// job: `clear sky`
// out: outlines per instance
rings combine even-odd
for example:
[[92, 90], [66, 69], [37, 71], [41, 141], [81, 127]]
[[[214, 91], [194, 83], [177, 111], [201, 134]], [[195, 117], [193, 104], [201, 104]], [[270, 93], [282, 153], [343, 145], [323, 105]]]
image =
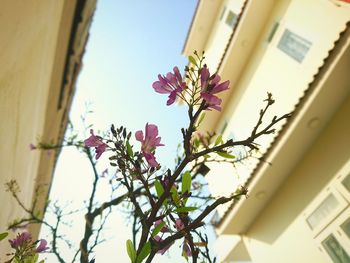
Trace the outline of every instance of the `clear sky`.
[[[93, 113], [89, 119], [95, 130], [108, 130], [111, 124], [127, 126], [132, 132], [143, 128], [147, 122], [157, 124], [163, 142], [166, 146], [161, 149], [157, 150], [157, 160], [162, 164], [172, 167], [177, 145], [181, 140], [180, 128], [186, 126], [186, 108], [174, 105], [170, 107], [166, 106], [167, 96], [155, 93], [151, 86], [159, 73], [164, 74], [170, 71], [176, 65], [182, 70], [187, 63], [187, 58], [183, 57], [181, 53], [197, 2], [196, 0], [180, 0], [176, 1], [154, 0], [143, 1], [139, 0], [118, 1], [106, 0], [99, 0], [97, 6], [84, 59], [84, 65], [78, 81], [77, 88], [70, 117], [72, 122], [79, 125], [81, 115], [84, 111], [84, 104], [91, 100]], [[87, 163], [74, 149], [62, 151], [56, 170], [51, 195], [51, 199], [67, 200], [82, 201], [90, 191], [89, 185], [92, 176]], [[128, 262], [125, 246], [125, 242], [129, 237], [130, 230], [125, 225], [123, 218], [115, 213], [110, 220], [108, 237], [113, 238], [96, 250], [96, 262]], [[74, 222], [71, 237], [72, 241], [81, 237], [83, 222], [78, 217]], [[175, 255], [158, 257], [153, 262], [185, 262], [176, 252]], [[105, 169], [106, 160], [101, 160], [100, 170]], [[51, 256], [49, 262], [55, 262]]]

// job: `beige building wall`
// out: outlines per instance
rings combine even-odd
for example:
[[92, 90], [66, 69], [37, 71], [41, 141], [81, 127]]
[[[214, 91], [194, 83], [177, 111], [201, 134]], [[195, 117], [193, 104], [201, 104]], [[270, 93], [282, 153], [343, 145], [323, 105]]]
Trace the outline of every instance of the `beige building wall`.
[[204, 49], [206, 58], [205, 61], [207, 64], [211, 73], [214, 73], [217, 69], [222, 58], [222, 54], [226, 47], [227, 43], [228, 43], [233, 29], [237, 21], [237, 15], [242, 11], [243, 5], [245, 1], [243, 0], [231, 1], [233, 0], [225, 0], [220, 6], [217, 12], [217, 16], [215, 17], [215, 21], [213, 25], [213, 29], [207, 41]]
[[[297, 116], [288, 124], [283, 136], [275, 142], [273, 135], [260, 140], [262, 154], [267, 150], [271, 143], [275, 144], [268, 157], [268, 161], [275, 160], [271, 167], [264, 163], [256, 170], [258, 159], [242, 166], [237, 165], [235, 172], [230, 165], [210, 165], [211, 171], [206, 175], [213, 195], [227, 195], [253, 175], [248, 186], [251, 191], [248, 200], [242, 201], [227, 210], [228, 206], [219, 208], [219, 216], [225, 216], [217, 229], [219, 236], [216, 246], [220, 259], [226, 262], [238, 262], [242, 260], [263, 263], [288, 262], [332, 262], [319, 244], [332, 227], [336, 227], [336, 222], [346, 219], [347, 214], [343, 214], [327, 223], [326, 230], [317, 233], [310, 228], [306, 221], [307, 215], [324, 196], [324, 188], [338, 178], [338, 172], [350, 158], [349, 144], [350, 124], [347, 119], [350, 113], [349, 80], [347, 72], [349, 68], [349, 39], [339, 44], [342, 33], [349, 25], [350, 17], [350, 4], [335, 0], [327, 0], [235, 1], [225, 0], [211, 13], [216, 14], [209, 37], [201, 44], [206, 51], [209, 67], [213, 68], [218, 67], [220, 76], [231, 81], [231, 91], [222, 95], [226, 103], [222, 113], [211, 112], [201, 128], [223, 132], [225, 138], [244, 139], [255, 125], [262, 102], [268, 92], [272, 92], [276, 102], [267, 118], [292, 111], [297, 108]], [[310, 45], [302, 61], [297, 61], [280, 48], [281, 40], [287, 29]], [[236, 29], [232, 31], [225, 31], [225, 17], [220, 17], [225, 6], [239, 15], [239, 7], [234, 7], [233, 3], [244, 7]], [[190, 38], [200, 24], [199, 18], [204, 19], [201, 12], [197, 12], [185, 49], [185, 54], [191, 47], [202, 46]], [[342, 201], [349, 206], [350, 194]], [[200, 1], [202, 6], [206, 6], [207, 1]], [[350, 250], [350, 241], [345, 242]]]
[[[31, 204], [35, 187], [39, 185], [44, 185], [41, 197], [38, 202], [38, 209], [42, 211], [45, 202], [58, 152], [51, 153], [29, 150], [29, 143], [35, 143], [39, 140], [44, 142], [57, 143], [62, 140], [66, 126], [68, 113], [74, 92], [75, 82], [81, 66], [81, 60], [88, 35], [89, 28], [96, 1], [65, 0], [60, 1], [48, 0], [31, 0], [23, 1], [1, 0], [0, 5], [0, 115], [1, 119], [0, 132], [0, 202], [1, 206], [0, 221], [0, 232], [4, 232], [9, 222], [24, 216], [23, 210], [5, 189], [4, 184], [10, 180], [16, 179], [21, 189], [20, 196], [27, 207]], [[0, 242], [0, 259], [7, 251], [8, 243]], [[32, 229], [34, 237], [38, 232], [39, 226]]]
[[[5, 230], [7, 222], [23, 213], [11, 196], [4, 192], [4, 183], [11, 179], [16, 179], [22, 188], [21, 194], [27, 205], [31, 202], [31, 197], [33, 192], [39, 164], [41, 158], [48, 162], [52, 162], [55, 156], [42, 155], [39, 151], [29, 151], [29, 143], [36, 143], [37, 138], [43, 134], [47, 113], [47, 108], [49, 104], [58, 106], [57, 95], [49, 102], [51, 80], [53, 72], [56, 49], [64, 1], [1, 1], [1, 26], [0, 59], [2, 66], [0, 72], [1, 87], [0, 87], [1, 137], [2, 146], [0, 150], [1, 162], [1, 192], [2, 211], [0, 215], [1, 229]], [[61, 120], [51, 119], [51, 125]], [[57, 140], [48, 136], [42, 139]], [[49, 183], [49, 176], [42, 182]]]
[[[329, 182], [339, 176], [339, 172], [343, 166], [350, 162], [350, 142], [349, 138], [350, 130], [350, 122], [348, 121], [350, 114], [350, 96], [348, 98], [341, 107], [339, 111], [301, 161], [263, 211], [255, 221], [253, 225], [245, 235], [246, 237], [245, 243], [253, 262], [262, 263], [283, 262], [287, 263], [304, 262], [330, 263], [326, 255], [318, 247], [316, 235], [309, 226], [306, 220], [310, 213], [310, 203], [323, 199], [325, 188]], [[350, 173], [350, 168], [348, 164], [348, 173]], [[350, 204], [350, 199], [346, 201]]]
[[[350, 18], [350, 10], [344, 7], [340, 8], [331, 2], [316, 0], [303, 1], [299, 0], [292, 1], [280, 1], [276, 3], [254, 50], [254, 54], [239, 81], [234, 88], [234, 94], [230, 99], [220, 119], [217, 130], [218, 132], [226, 125], [224, 137], [229, 138], [245, 138], [257, 121], [259, 109], [263, 107], [262, 101], [266, 96], [266, 92], [271, 92], [277, 101], [265, 119], [270, 120], [274, 114], [291, 112], [298, 101], [302, 96], [325, 59], [339, 37], [339, 32], [343, 31], [346, 23]], [[211, 190], [216, 195], [228, 194], [239, 185], [244, 183], [259, 160], [255, 159], [241, 166], [237, 164], [236, 171], [232, 171], [231, 166], [215, 165], [210, 166], [213, 171], [207, 175]], [[299, 63], [283, 52], [277, 46], [285, 30], [290, 30], [311, 42], [311, 46], [303, 61]], [[258, 140], [262, 154], [273, 140], [274, 136], [267, 136]], [[270, 43], [267, 41], [276, 22], [280, 23]], [[221, 39], [222, 43], [226, 43], [226, 39], [221, 36], [223, 32], [219, 30], [211, 35], [217, 36], [216, 40]], [[217, 50], [211, 51], [209, 44], [207, 53], [219, 56]], [[231, 1], [226, 1], [227, 10], [235, 10], [234, 6], [229, 5]], [[226, 208], [222, 207], [218, 209], [221, 215], [225, 212]], [[223, 27], [227, 26], [222, 20], [221, 22]], [[217, 180], [218, 174], [222, 180]], [[240, 176], [232, 176], [236, 173]], [[229, 70], [225, 67], [224, 71]]]

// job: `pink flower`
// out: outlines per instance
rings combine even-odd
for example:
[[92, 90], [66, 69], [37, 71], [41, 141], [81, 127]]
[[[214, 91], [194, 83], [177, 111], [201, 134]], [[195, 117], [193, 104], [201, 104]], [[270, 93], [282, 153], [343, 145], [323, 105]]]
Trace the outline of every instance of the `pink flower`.
[[12, 248], [16, 249], [25, 245], [26, 243], [31, 242], [32, 238], [30, 233], [28, 232], [23, 232], [19, 234], [18, 234], [16, 238], [12, 240], [9, 240], [9, 242]]
[[210, 108], [220, 111], [221, 111], [221, 104], [222, 100], [218, 97], [213, 95], [228, 89], [229, 87], [229, 81], [224, 81], [226, 82], [219, 83], [221, 79], [219, 75], [215, 74], [214, 73], [211, 77], [209, 71], [206, 65], [204, 65], [204, 66], [201, 70], [200, 76], [201, 80], [201, 97], [205, 100], [207, 104], [207, 107], [210, 111]]
[[144, 137], [143, 131], [140, 130], [135, 133], [135, 136], [136, 140], [140, 141], [142, 145], [141, 150], [146, 160], [151, 167], [157, 167], [158, 165], [154, 155], [154, 152], [157, 146], [163, 146], [165, 145], [160, 143], [161, 137], [158, 137], [158, 129], [156, 125], [147, 123], [145, 129], [145, 135]]
[[158, 76], [158, 81], [155, 81], [152, 85], [152, 86], [156, 92], [163, 94], [169, 94], [168, 98], [167, 105], [170, 105], [174, 103], [176, 99], [177, 94], [182, 92], [186, 87], [186, 83], [184, 82], [182, 77], [177, 66], [173, 68], [174, 73], [170, 72], [165, 75], [167, 76], [162, 76], [160, 73]]
[[[173, 243], [170, 243], [170, 244], [161, 249], [157, 251], [157, 253], [162, 255], [170, 248]], [[163, 239], [157, 235], [154, 237], [155, 241], [159, 243], [163, 241]]]
[[100, 137], [94, 135], [93, 129], [91, 129], [90, 132], [91, 136], [88, 139], [84, 140], [84, 143], [86, 147], [95, 147], [96, 153], [96, 159], [99, 159], [102, 154], [106, 149], [107, 145], [104, 143], [102, 141]]
[[41, 239], [39, 245], [36, 249], [35, 251], [38, 253], [40, 253], [48, 249], [47, 245], [47, 241], [45, 239]]

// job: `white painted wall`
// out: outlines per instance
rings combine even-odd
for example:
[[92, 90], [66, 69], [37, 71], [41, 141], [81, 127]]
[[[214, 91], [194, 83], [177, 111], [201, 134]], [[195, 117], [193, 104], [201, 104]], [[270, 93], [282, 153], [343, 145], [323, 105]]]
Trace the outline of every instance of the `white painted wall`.
[[[237, 96], [232, 98], [225, 112], [225, 118], [219, 126], [223, 126], [225, 119], [228, 124], [224, 134], [227, 139], [233, 135], [238, 139], [245, 139], [255, 125], [260, 110], [264, 105], [262, 100], [266, 98], [266, 93], [271, 92], [276, 100], [275, 105], [271, 108], [270, 113], [266, 116], [268, 120], [274, 115], [280, 115], [292, 111], [294, 106], [303, 95], [304, 91], [312, 80], [314, 75], [323, 63], [323, 59], [327, 57], [329, 51], [333, 48], [334, 42], [339, 36], [339, 32], [344, 31], [345, 24], [350, 18], [350, 9], [345, 7], [339, 8], [330, 1], [320, 0], [295, 0], [291, 1], [278, 1], [269, 19], [255, 52], [237, 86]], [[214, 195], [226, 194], [234, 189], [239, 185], [243, 184], [258, 161], [254, 159], [247, 164], [236, 166], [236, 171], [227, 166], [211, 166], [212, 170], [207, 176], [211, 190]], [[313, 43], [302, 63], [296, 61], [278, 48], [277, 46], [285, 29], [288, 29]], [[258, 140], [261, 146], [260, 151], [264, 152], [273, 139], [273, 136], [268, 136]], [[266, 41], [276, 20], [280, 24], [271, 42]], [[223, 214], [227, 208], [219, 208], [219, 214]], [[211, 53], [207, 52], [214, 55], [218, 53], [215, 48]], [[218, 36], [221, 32], [213, 32], [213, 36]], [[213, 58], [210, 63], [215, 64]], [[222, 41], [226, 40], [221, 36]]]

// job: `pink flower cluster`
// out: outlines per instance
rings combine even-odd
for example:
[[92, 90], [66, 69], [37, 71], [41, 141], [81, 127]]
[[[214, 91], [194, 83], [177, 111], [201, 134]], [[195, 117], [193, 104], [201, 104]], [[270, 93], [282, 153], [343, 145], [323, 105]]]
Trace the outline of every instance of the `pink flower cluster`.
[[142, 146], [141, 145], [141, 150], [146, 160], [151, 167], [157, 167], [158, 163], [154, 155], [154, 152], [157, 146], [163, 146], [165, 145], [160, 143], [161, 137], [158, 137], [158, 128], [156, 125], [147, 123], [145, 127], [145, 135], [144, 135], [142, 130], [136, 131], [135, 136], [136, 140], [140, 141]]
[[[32, 245], [32, 238], [30, 233], [28, 232], [21, 232], [23, 233], [19, 233], [15, 239], [9, 240], [9, 242], [12, 248], [18, 250], [18, 249], [22, 249], [28, 247], [29, 249]], [[41, 239], [36, 242], [40, 241], [39, 245], [35, 250], [34, 252], [39, 253], [41, 253], [48, 249], [47, 245], [47, 241], [45, 239]]]
[[167, 105], [170, 105], [174, 103], [178, 94], [182, 92], [186, 87], [186, 83], [184, 82], [182, 77], [179, 71], [178, 67], [174, 67], [173, 70], [174, 73], [170, 72], [165, 75], [167, 76], [162, 76], [160, 73], [158, 76], [158, 81], [155, 81], [152, 86], [156, 92], [164, 94], [169, 94], [168, 98]]
[[200, 94], [202, 98], [206, 101], [208, 109], [212, 108], [216, 110], [221, 111], [221, 104], [222, 100], [218, 97], [213, 95], [228, 89], [229, 87], [229, 82], [228, 80], [224, 82], [220, 83], [221, 77], [217, 74], [213, 74], [211, 77], [209, 71], [206, 65], [204, 65], [204, 66], [201, 70], [200, 74], [201, 84], [201, 92]]
[[[217, 73], [211, 75], [206, 65], [199, 69], [200, 87], [200, 95], [202, 99], [206, 102], [206, 109], [210, 110], [213, 109], [221, 111], [221, 106], [222, 100], [214, 94], [227, 90], [229, 87], [229, 81], [222, 82], [220, 83], [221, 78]], [[175, 101], [177, 96], [179, 96], [187, 87], [177, 67], [174, 67], [173, 72], [168, 73], [164, 76], [160, 74], [158, 76], [158, 80], [153, 83], [152, 86], [155, 91], [159, 93], [165, 94], [169, 94], [168, 98], [167, 105], [172, 105]], [[193, 93], [197, 93], [196, 89], [195, 87]]]

